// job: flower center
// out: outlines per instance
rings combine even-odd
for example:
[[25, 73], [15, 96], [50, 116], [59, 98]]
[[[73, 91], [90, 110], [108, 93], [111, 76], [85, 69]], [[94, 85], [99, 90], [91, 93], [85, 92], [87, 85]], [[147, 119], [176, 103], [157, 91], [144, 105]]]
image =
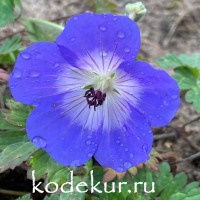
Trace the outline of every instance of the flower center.
[[90, 89], [86, 91], [84, 96], [86, 99], [90, 109], [91, 106], [94, 106], [94, 110], [95, 110], [97, 109], [95, 108], [99, 106], [102, 105], [105, 100], [106, 96], [106, 93], [104, 93], [99, 90], [94, 90], [94, 88], [90, 88]]
[[93, 84], [92, 84], [94, 88], [99, 88], [97, 89], [103, 92], [105, 92], [112, 91], [113, 89], [113, 80], [115, 76], [115, 73], [110, 73], [112, 74], [102, 75], [95, 74], [93, 81]]

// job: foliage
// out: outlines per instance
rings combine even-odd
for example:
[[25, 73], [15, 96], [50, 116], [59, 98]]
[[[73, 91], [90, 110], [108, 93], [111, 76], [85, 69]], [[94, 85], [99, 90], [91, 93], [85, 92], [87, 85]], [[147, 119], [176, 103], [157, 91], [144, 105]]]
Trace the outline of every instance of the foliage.
[[25, 20], [24, 23], [25, 28], [28, 34], [28, 38], [33, 42], [40, 41], [55, 41], [56, 38], [60, 33], [63, 29], [63, 27], [57, 24], [50, 22], [35, 18], [29, 18]]
[[89, 5], [92, 5], [94, 12], [99, 13], [117, 13], [118, 9], [117, 11], [117, 5], [111, 1], [107, 0], [89, 0], [87, 1]]
[[200, 112], [200, 97], [199, 99], [200, 93], [200, 54], [194, 54], [190, 56], [185, 54], [178, 55], [172, 54], [168, 54], [158, 60], [157, 63], [162, 67], [168, 69], [173, 69], [174, 73], [174, 77], [177, 81], [179, 86], [182, 91], [186, 91], [185, 98], [187, 102], [192, 103], [194, 107], [197, 112]]
[[[200, 186], [198, 182], [194, 182], [187, 184], [187, 177], [185, 173], [180, 173], [175, 176], [172, 175], [170, 171], [170, 167], [168, 163], [161, 163], [160, 168], [160, 172], [152, 171], [146, 168], [141, 169], [137, 175], [132, 177], [127, 176], [121, 180], [115, 180], [115, 193], [107, 193], [105, 192], [103, 183], [100, 183], [97, 188], [97, 189], [102, 191], [102, 193], [94, 193], [90, 196], [92, 200], [126, 200], [154, 200], [159, 198], [159, 200], [198, 200], [200, 197]], [[54, 194], [50, 196], [45, 197], [45, 200], [69, 200], [67, 199], [76, 200], [85, 200], [85, 194], [80, 193], [76, 192], [64, 194], [66, 193]], [[102, 181], [103, 171], [101, 167], [94, 167], [94, 185]], [[150, 194], [144, 193], [144, 189], [143, 185], [138, 185], [136, 194], [134, 188], [134, 183], [137, 182], [147, 183], [147, 191], [151, 191], [152, 187], [151, 183], [154, 182], [155, 184], [155, 192], [149, 193]], [[122, 185], [122, 190], [123, 191], [119, 192], [118, 183], [121, 182], [127, 182], [127, 184]], [[74, 186], [82, 181], [80, 177], [75, 177]], [[110, 182], [107, 187], [109, 192], [112, 188], [112, 183]], [[92, 188], [91, 187], [91, 182], [88, 177], [88, 189]], [[132, 192], [128, 192], [129, 189]]]
[[31, 178], [32, 176], [32, 171], [35, 170], [35, 179], [38, 180], [45, 176], [46, 174], [46, 182], [55, 182], [59, 185], [61, 185], [67, 181], [69, 176], [69, 169], [59, 164], [50, 158], [50, 157], [47, 153], [42, 150], [37, 150], [28, 160], [28, 162], [30, 166], [27, 173], [28, 173], [28, 177]]
[[1, 46], [0, 47], [0, 64], [13, 64], [15, 62], [16, 58], [17, 55], [22, 47], [21, 44], [21, 40], [20, 36], [18, 36], [16, 35], [9, 39], [5, 40]]
[[31, 143], [26, 134], [25, 130], [26, 120], [28, 116], [32, 109], [32, 107], [21, 104], [12, 100], [8, 100], [6, 105], [9, 109], [3, 110], [0, 114], [0, 173], [10, 168], [13, 169], [18, 166], [26, 160], [30, 166], [28, 172], [28, 177], [31, 178], [31, 171], [35, 169], [35, 176], [38, 181], [41, 178], [45, 175], [46, 181], [53, 181], [61, 184], [67, 181], [68, 177], [68, 168], [62, 166], [50, 158], [48, 154], [41, 150], [39, 150]]
[[[21, 10], [22, 6], [21, 5], [21, 1], [19, 0], [1, 0], [0, 3], [0, 27], [4, 27], [5, 26], [9, 23], [13, 23], [16, 18], [21, 14]], [[15, 7], [19, 7], [20, 9], [20, 11], [18, 15], [17, 14], [15, 11]]]

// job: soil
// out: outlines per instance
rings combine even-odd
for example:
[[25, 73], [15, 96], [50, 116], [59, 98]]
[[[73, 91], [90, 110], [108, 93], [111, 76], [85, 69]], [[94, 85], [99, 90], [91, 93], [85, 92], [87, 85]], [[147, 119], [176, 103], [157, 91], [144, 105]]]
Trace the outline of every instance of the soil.
[[[143, 0], [143, 2], [148, 10], [147, 14], [142, 19], [139, 23], [141, 30], [141, 34], [142, 42], [140, 55], [147, 60], [156, 66], [156, 60], [167, 53], [175, 53], [180, 54], [184, 53], [189, 54], [200, 52], [200, 1], [196, 0]], [[165, 152], [172, 151], [174, 155], [173, 158], [168, 156], [167, 160], [173, 162], [180, 159], [182, 161], [177, 163], [175, 168], [176, 172], [184, 171], [188, 174], [190, 181], [200, 181], [200, 159], [184, 160], [184, 159], [200, 151], [200, 124], [198, 120], [191, 123], [184, 127], [185, 124], [200, 116], [200, 113], [196, 113], [191, 105], [185, 102], [183, 97], [180, 110], [174, 120], [166, 127], [158, 129], [154, 129], [155, 136], [160, 136], [153, 142], [156, 149], [161, 152]], [[66, 1], [62, 0], [41, 0], [36, 2], [35, 0], [23, 0], [23, 5], [24, 9], [22, 17], [35, 17], [48, 20], [58, 19], [56, 21], [61, 24], [64, 24], [65, 20], [58, 20], [64, 16], [69, 16], [81, 12], [91, 10], [91, 7], [87, 4], [87, 0], [78, 1], [70, 0]], [[30, 183], [26, 178], [22, 169], [17, 168], [15, 171], [10, 170], [0, 175], [0, 188], [26, 191], [30, 191]], [[2, 37], [11, 32], [19, 30], [22, 26], [18, 23], [13, 26], [9, 26], [3, 30], [0, 36]], [[123, 13], [124, 5], [128, 2], [136, 2], [134, 1], [123, 1], [115, 0], [121, 13]], [[18, 178], [20, 178], [22, 173], [24, 178], [22, 181], [26, 187], [21, 187], [11, 183], [13, 181], [18, 183]], [[7, 197], [0, 196], [1, 200], [7, 199]], [[11, 179], [7, 182], [4, 181], [8, 179]], [[162, 138], [158, 138], [161, 136], [166, 136]], [[1, 184], [3, 180], [5, 185]], [[171, 135], [170, 137], [165, 135]]]

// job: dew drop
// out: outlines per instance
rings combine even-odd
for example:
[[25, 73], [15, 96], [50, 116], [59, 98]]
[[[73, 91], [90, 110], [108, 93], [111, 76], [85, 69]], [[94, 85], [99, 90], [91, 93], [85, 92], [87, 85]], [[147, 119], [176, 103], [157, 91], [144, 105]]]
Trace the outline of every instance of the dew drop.
[[125, 152], [128, 152], [129, 149], [127, 148], [125, 148]]
[[59, 67], [61, 65], [59, 63], [55, 63], [54, 66], [55, 67]]
[[122, 127], [122, 128], [125, 133], [127, 131], [127, 127], [125, 126]]
[[125, 162], [124, 165], [124, 167], [128, 168], [132, 167], [132, 164], [129, 162]]
[[89, 141], [88, 139], [86, 142], [87, 145], [90, 145], [91, 143], [90, 139]]
[[76, 16], [72, 18], [74, 19], [72, 20], [77, 20], [79, 18]]
[[113, 17], [113, 21], [116, 21], [117, 19], [117, 17]]
[[123, 172], [123, 168], [122, 167], [118, 167], [117, 170], [119, 172]]
[[37, 53], [36, 56], [37, 59], [41, 58], [42, 54], [41, 56], [41, 53]]
[[131, 158], [135, 157], [134, 156], [131, 152], [130, 157]]
[[42, 148], [46, 147], [46, 143], [45, 139], [41, 138], [43, 137], [37, 136], [32, 139], [33, 144], [40, 148]]
[[116, 143], [119, 144], [120, 142], [120, 140], [116, 140]]
[[29, 72], [29, 76], [32, 77], [39, 77], [40, 76], [40, 72], [35, 70], [33, 70]]
[[24, 53], [21, 54], [21, 56], [25, 59], [30, 59], [30, 57], [31, 57], [29, 53], [24, 52]]
[[101, 26], [100, 24], [99, 29], [104, 32], [105, 31], [108, 29], [104, 26], [102, 24]]
[[142, 147], [145, 152], [147, 152], [148, 148], [147, 144], [144, 144]]
[[20, 78], [22, 75], [21, 71], [17, 70], [15, 70], [13, 74], [16, 78]]
[[177, 97], [179, 96], [175, 95], [170, 96], [173, 98], [171, 99], [174, 99], [179, 98]]
[[119, 31], [117, 35], [119, 37], [117, 38], [123, 39], [125, 37], [125, 33], [121, 31]]
[[103, 51], [101, 54], [103, 55], [101, 56], [105, 56], [103, 57], [107, 56], [107, 52]]
[[166, 106], [168, 106], [168, 102], [166, 100], [162, 103]]
[[123, 50], [127, 53], [131, 52], [130, 51], [130, 49], [131, 48], [127, 47]]
[[75, 38], [73, 36], [70, 40], [70, 42], [76, 41], [75, 40]]
[[89, 157], [91, 158], [93, 155], [93, 153], [89, 153], [88, 156]]
[[76, 160], [72, 161], [70, 165], [73, 166], [79, 166], [80, 165], [80, 161], [79, 160]]

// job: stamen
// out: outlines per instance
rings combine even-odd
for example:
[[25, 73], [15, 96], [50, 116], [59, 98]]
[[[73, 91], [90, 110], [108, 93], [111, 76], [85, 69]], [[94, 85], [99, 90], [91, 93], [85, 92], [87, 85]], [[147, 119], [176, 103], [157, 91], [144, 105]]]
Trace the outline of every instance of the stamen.
[[96, 111], [96, 107], [100, 106], [101, 105], [102, 105], [105, 100], [106, 96], [106, 93], [104, 93], [99, 90], [93, 90], [95, 89], [91, 87], [90, 89], [86, 91], [84, 97], [86, 97], [87, 102], [89, 106], [89, 108], [92, 106], [94, 106], [94, 110]]

